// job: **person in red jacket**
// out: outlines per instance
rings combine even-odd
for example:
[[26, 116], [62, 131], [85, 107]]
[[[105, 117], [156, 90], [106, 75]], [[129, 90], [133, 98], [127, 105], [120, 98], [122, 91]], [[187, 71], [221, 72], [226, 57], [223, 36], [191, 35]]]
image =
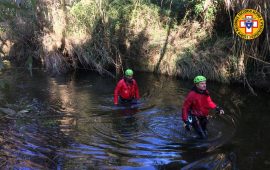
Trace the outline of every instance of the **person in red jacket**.
[[125, 76], [118, 82], [116, 87], [114, 91], [114, 104], [117, 105], [120, 103], [122, 104], [126, 104], [135, 102], [140, 98], [139, 96], [139, 92], [137, 83], [133, 77], [133, 72], [131, 69], [127, 69], [125, 72]]
[[194, 83], [195, 85], [188, 94], [185, 99], [182, 109], [182, 120], [183, 120], [185, 124], [184, 125], [187, 130], [190, 130], [190, 124], [194, 128], [198, 135], [202, 138], [207, 138], [207, 125], [208, 121], [207, 118], [210, 109], [215, 109], [220, 114], [224, 114], [224, 110], [215, 104], [212, 100], [207, 89], [206, 88], [206, 78], [203, 76], [196, 76], [194, 79]]

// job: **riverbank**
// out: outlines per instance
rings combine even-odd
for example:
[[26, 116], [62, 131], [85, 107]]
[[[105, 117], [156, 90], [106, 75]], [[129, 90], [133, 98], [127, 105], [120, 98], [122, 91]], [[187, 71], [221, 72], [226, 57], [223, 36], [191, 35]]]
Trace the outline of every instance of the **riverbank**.
[[[203, 74], [210, 80], [226, 83], [235, 82], [241, 82], [251, 86], [256, 85], [267, 88], [270, 78], [269, 60], [268, 29], [256, 40], [245, 41], [235, 36], [232, 27], [232, 20], [237, 10], [241, 9], [239, 5], [228, 5], [225, 0], [215, 3], [211, 1], [197, 1], [162, 3], [149, 1], [133, 2], [113, 2], [105, 1], [99, 4], [83, 0], [69, 3], [63, 2], [50, 3], [46, 1], [39, 4], [32, 3], [22, 4], [24, 8], [15, 4], [7, 5], [5, 2], [4, 7], [8, 9], [2, 19], [0, 26], [0, 36], [1, 56], [10, 60], [17, 66], [24, 67], [31, 69], [36, 66], [45, 68], [51, 74], [64, 74], [70, 70], [83, 69], [95, 70], [101, 74], [115, 75], [116, 71], [119, 75], [126, 68], [142, 71], [151, 72], [190, 79], [199, 74]], [[245, 5], [250, 6], [267, 8], [264, 3], [250, 3]], [[266, 15], [265, 20], [267, 25], [270, 19]]]

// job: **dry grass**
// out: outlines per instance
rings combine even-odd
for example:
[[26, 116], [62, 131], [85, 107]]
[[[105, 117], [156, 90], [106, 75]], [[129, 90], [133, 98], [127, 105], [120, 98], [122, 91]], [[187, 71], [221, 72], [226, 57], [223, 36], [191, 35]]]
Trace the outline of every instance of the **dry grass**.
[[[269, 44], [269, 21], [270, 17], [268, 8], [270, 1], [246, 1], [242, 0], [238, 1], [224, 0], [229, 14], [232, 19], [241, 8], [251, 7], [261, 12], [265, 18], [265, 29], [264, 34], [258, 39], [250, 41], [250, 45], [235, 36], [231, 39], [218, 37], [213, 34], [213, 27], [214, 17], [210, 20], [206, 21], [206, 13], [203, 14], [203, 21], [189, 20], [192, 9], [187, 10], [187, 12], [178, 26], [173, 18], [160, 14], [160, 8], [152, 4], [144, 4], [140, 1], [134, 1], [134, 3], [116, 1], [112, 4], [108, 5], [109, 1], [103, 1], [99, 4], [85, 0], [81, 1], [79, 5], [71, 10], [63, 8], [63, 1], [54, 1], [42, 0], [42, 5], [39, 4], [36, 15], [42, 29], [41, 33], [38, 27], [33, 27], [27, 19], [17, 20], [21, 18], [19, 16], [13, 24], [13, 28], [10, 33], [13, 37], [13, 50], [10, 54], [23, 57], [31, 55], [40, 57], [44, 62], [45, 67], [49, 70], [56, 73], [62, 73], [72, 69], [77, 69], [81, 66], [86, 69], [92, 69], [97, 71], [102, 74], [105, 73], [113, 76], [107, 69], [115, 67], [117, 71], [129, 66], [148, 71], [155, 71], [170, 75], [177, 75], [182, 77], [191, 78], [198, 74], [203, 74], [210, 79], [219, 81], [228, 82], [230, 78], [247, 80], [247, 67], [253, 67], [258, 73], [254, 74], [258, 77], [262, 74], [266, 76], [265, 71], [268, 67], [270, 45]], [[204, 1], [210, 3], [205, 5], [207, 9], [211, 5], [210, 1]], [[44, 17], [45, 10], [47, 13]], [[159, 69], [155, 69], [158, 65]]]
[[236, 69], [238, 79], [242, 81], [249, 87], [251, 92], [254, 94], [256, 93], [254, 91], [250, 84], [258, 84], [258, 82], [264, 82], [269, 85], [270, 81], [270, 71], [265, 75], [264, 69], [270, 65], [270, 57], [269, 59], [270, 51], [270, 40], [269, 33], [270, 35], [269, 26], [270, 17], [269, 13], [270, 1], [262, 1], [258, 0], [248, 1], [244, 0], [234, 1], [224, 0], [226, 5], [227, 11], [231, 17], [235, 16], [241, 9], [250, 8], [254, 9], [260, 12], [264, 19], [264, 30], [262, 34], [257, 38], [253, 40], [248, 40], [248, 41], [241, 39], [235, 35], [234, 38], [233, 54], [237, 57], [237, 71]]
[[44, 58], [44, 62], [47, 70], [53, 73], [59, 74], [63, 73], [67, 73], [65, 72], [69, 71], [70, 65], [66, 59], [63, 55], [62, 53], [53, 51], [55, 52], [47, 53], [47, 54]]
[[[161, 62], [159, 66], [159, 73], [170, 75], [176, 75], [182, 77], [191, 79], [198, 74], [203, 74], [210, 79], [224, 82], [228, 82], [230, 78], [230, 70], [232, 66], [232, 53], [230, 48], [232, 45], [232, 39], [226, 38], [211, 38], [207, 30], [203, 29], [202, 28], [199, 22], [187, 22], [171, 32], [168, 38], [168, 42], [165, 55]], [[161, 45], [151, 49], [147, 55], [150, 57], [139, 58], [140, 65], [138, 66], [144, 70], [149, 70], [153, 71], [160, 58], [161, 49], [166, 37], [165, 36], [161, 44]], [[152, 46], [149, 43], [148, 46]], [[148, 47], [143, 47], [146, 49]]]
[[178, 60], [177, 65], [178, 68], [177, 73], [182, 76], [182, 77], [191, 79], [200, 74], [205, 75], [208, 79], [213, 80], [215, 80], [223, 82], [229, 82], [230, 78], [231, 78], [230, 69], [231, 68], [233, 64], [231, 61], [231, 56], [227, 52], [229, 52], [229, 49], [226, 50], [227, 47], [232, 45], [232, 40], [227, 38], [221, 38], [216, 40], [214, 44], [211, 46], [207, 46], [206, 49], [200, 49], [202, 50], [194, 49], [186, 49], [185, 53], [179, 56], [180, 59]]
[[[101, 74], [105, 73], [113, 76], [110, 72], [105, 69], [110, 66], [115, 65], [115, 61], [111, 52], [114, 44], [110, 43], [108, 35], [109, 28], [106, 27], [106, 23], [104, 23], [97, 12], [97, 7], [95, 3], [86, 1], [80, 1], [75, 9], [70, 11], [57, 8], [55, 3], [50, 3], [51, 9], [55, 9], [50, 12], [52, 27], [45, 36], [43, 36], [42, 40], [44, 55], [44, 63], [47, 69], [57, 73], [65, 72], [70, 69], [79, 69], [79, 66], [83, 66], [83, 69], [88, 69], [95, 70]], [[84, 4], [91, 9], [85, 12]], [[95, 16], [90, 16], [87, 14], [92, 14]], [[64, 19], [68, 17], [68, 21]]]

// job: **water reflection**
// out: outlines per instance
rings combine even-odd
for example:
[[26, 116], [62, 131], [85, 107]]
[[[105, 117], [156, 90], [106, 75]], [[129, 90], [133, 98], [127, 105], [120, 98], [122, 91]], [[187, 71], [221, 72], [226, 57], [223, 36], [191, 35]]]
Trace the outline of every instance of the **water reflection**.
[[[16, 113], [27, 108], [29, 112], [21, 112], [21, 116], [7, 117], [0, 119], [0, 141], [1, 145], [0, 154], [0, 164], [5, 169], [97, 169], [130, 169], [134, 168], [151, 169], [232, 169], [242, 168], [246, 169], [246, 165], [240, 163], [236, 166], [240, 159], [239, 156], [245, 160], [251, 160], [249, 164], [255, 165], [264, 168], [268, 166], [267, 161], [269, 153], [264, 150], [269, 150], [267, 134], [263, 129], [270, 129], [267, 123], [269, 116], [263, 109], [251, 109], [253, 105], [248, 95], [243, 95], [240, 90], [234, 90], [234, 87], [222, 86], [210, 83], [209, 88], [214, 100], [222, 104], [227, 114], [223, 116], [211, 114], [209, 126], [209, 138], [203, 141], [196, 139], [195, 133], [187, 133], [184, 129], [179, 112], [185, 96], [192, 84], [186, 81], [161, 76], [157, 77], [153, 75], [138, 73], [136, 79], [139, 86], [142, 98], [139, 104], [134, 106], [113, 106], [113, 91], [116, 82], [109, 77], [101, 77], [93, 73], [81, 73], [77, 75], [69, 75], [65, 77], [47, 77], [45, 72], [35, 71], [32, 78], [26, 74], [16, 74], [14, 84], [10, 86], [15, 90], [8, 93], [7, 100], [1, 107], [13, 109]], [[257, 100], [255, 104], [264, 109], [262, 100]], [[254, 118], [252, 112], [261, 112], [261, 117]], [[244, 141], [250, 139], [254, 145]], [[249, 108], [241, 108], [245, 103]], [[257, 138], [249, 139], [252, 134]], [[241, 113], [245, 109], [245, 118]]]

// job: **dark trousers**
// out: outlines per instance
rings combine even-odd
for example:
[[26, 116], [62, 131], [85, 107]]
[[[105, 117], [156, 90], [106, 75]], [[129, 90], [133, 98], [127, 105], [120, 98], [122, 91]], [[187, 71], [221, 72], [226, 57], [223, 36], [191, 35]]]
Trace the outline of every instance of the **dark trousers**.
[[125, 99], [120, 96], [119, 97], [119, 103], [121, 104], [125, 104], [123, 105], [128, 104], [133, 104], [134, 100], [134, 98], [129, 99]]
[[196, 116], [191, 114], [188, 116], [190, 116], [192, 120], [191, 124], [194, 129], [196, 132], [200, 137], [201, 138], [207, 138], [208, 134], [207, 131], [207, 127], [208, 121], [207, 117], [203, 116]]

